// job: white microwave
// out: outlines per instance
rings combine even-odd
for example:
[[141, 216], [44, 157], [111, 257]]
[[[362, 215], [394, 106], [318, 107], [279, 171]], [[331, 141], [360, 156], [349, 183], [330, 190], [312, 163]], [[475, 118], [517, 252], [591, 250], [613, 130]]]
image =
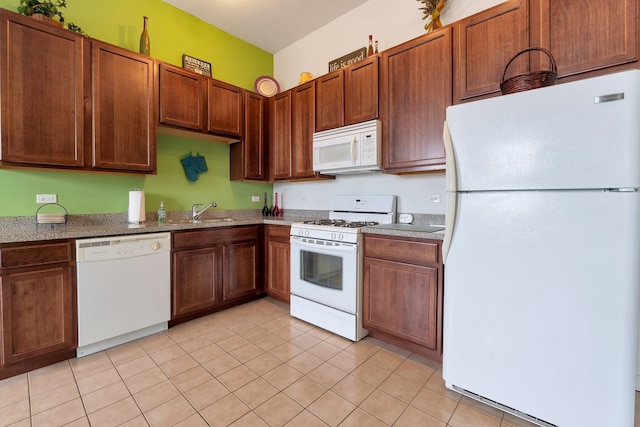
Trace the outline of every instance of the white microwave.
[[377, 171], [381, 170], [381, 122], [376, 120], [365, 122], [325, 131], [313, 133], [313, 170], [325, 174], [341, 174]]

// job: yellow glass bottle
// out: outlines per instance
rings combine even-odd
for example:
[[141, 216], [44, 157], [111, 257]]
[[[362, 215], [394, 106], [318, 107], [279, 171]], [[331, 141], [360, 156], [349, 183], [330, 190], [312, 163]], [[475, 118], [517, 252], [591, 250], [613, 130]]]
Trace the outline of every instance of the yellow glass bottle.
[[142, 33], [140, 37], [140, 43], [139, 52], [142, 54], [149, 56], [150, 54], [150, 40], [147, 28], [148, 18], [149, 17], [144, 16], [144, 22], [143, 29]]

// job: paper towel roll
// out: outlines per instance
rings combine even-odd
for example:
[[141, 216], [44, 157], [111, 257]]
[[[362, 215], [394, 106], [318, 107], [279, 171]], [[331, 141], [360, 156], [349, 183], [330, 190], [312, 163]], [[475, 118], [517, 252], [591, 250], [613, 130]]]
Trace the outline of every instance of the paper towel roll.
[[145, 196], [143, 191], [135, 190], [135, 191], [129, 191], [128, 223], [140, 223], [145, 221]]

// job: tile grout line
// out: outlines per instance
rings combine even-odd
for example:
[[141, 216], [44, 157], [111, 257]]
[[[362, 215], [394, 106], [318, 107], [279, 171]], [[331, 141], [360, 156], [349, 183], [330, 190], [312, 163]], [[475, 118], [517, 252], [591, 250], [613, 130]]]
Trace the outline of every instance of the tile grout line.
[[[187, 397], [187, 393], [199, 385], [184, 391], [177, 384], [185, 386], [186, 382], [177, 382], [177, 377], [196, 367], [202, 369], [222, 386], [227, 393], [225, 396], [232, 395], [247, 408], [246, 412], [232, 423], [251, 413], [267, 424], [267, 419], [259, 415], [256, 409], [281, 393], [299, 405], [303, 409], [286, 422], [290, 422], [305, 411], [326, 424], [324, 420], [309, 409], [316, 402], [331, 391], [354, 406], [337, 425], [342, 424], [354, 414], [358, 408], [364, 413], [386, 424], [382, 419], [362, 407], [363, 403], [379, 390], [385, 397], [393, 398], [401, 402], [404, 406], [390, 425], [395, 425], [407, 411], [409, 407], [433, 417], [430, 413], [423, 412], [419, 407], [413, 405], [417, 400], [421, 390], [426, 389], [457, 402], [446, 423], [448, 427], [456, 412], [463, 403], [481, 414], [489, 416], [505, 427], [505, 413], [500, 412], [500, 418], [464, 402], [462, 398], [454, 399], [440, 390], [441, 386], [436, 383], [428, 386], [440, 369], [414, 353], [403, 350], [375, 339], [371, 344], [373, 348], [369, 349], [365, 346], [365, 356], [351, 348], [357, 343], [342, 343], [335, 340], [336, 336], [325, 331], [316, 329], [312, 326], [301, 328], [297, 320], [283, 315], [278, 311], [260, 310], [253, 313], [249, 310], [236, 310], [226, 317], [221, 311], [209, 322], [196, 323], [199, 319], [184, 323], [182, 329], [163, 331], [162, 336], [168, 339], [172, 346], [176, 346], [195, 362], [195, 366], [171, 376], [152, 355], [170, 346], [154, 348], [150, 343], [143, 344], [144, 338], [135, 341], [143, 351], [143, 355], [135, 359], [124, 361], [117, 366], [114, 353], [104, 350], [111, 368], [115, 369], [118, 379], [126, 388], [128, 396], [109, 404], [105, 408], [128, 398], [132, 398], [139, 413], [125, 423], [135, 419], [140, 415], [150, 425], [148, 413], [163, 404], [156, 405], [145, 413], [134, 396], [131, 386], [122, 375], [134, 370], [123, 371], [118, 367], [144, 357], [149, 357], [154, 365], [126, 378], [146, 372], [152, 369], [158, 369], [179, 394], [167, 402], [179, 396], [188, 403], [193, 412], [182, 420], [175, 422], [183, 422], [197, 414], [199, 419], [208, 423], [200, 412], [221, 399], [209, 403], [200, 411], [194, 406], [194, 402]], [[253, 408], [239, 397], [238, 391], [257, 379], [264, 380], [277, 390], [275, 394]], [[289, 387], [304, 378], [324, 388], [322, 393], [312, 401], [303, 405], [285, 391]], [[349, 377], [362, 381], [371, 387], [371, 391], [362, 396], [358, 405], [333, 390], [338, 383]], [[382, 389], [382, 385], [393, 375], [416, 384], [418, 392], [406, 401]], [[257, 377], [243, 384], [232, 391], [219, 377], [241, 365]], [[268, 350], [255, 344], [260, 338], [276, 338], [300, 351], [292, 357], [286, 354], [286, 360], [271, 353], [277, 346]], [[277, 368], [285, 365], [301, 376], [282, 389], [264, 376]], [[328, 387], [311, 376], [312, 372], [326, 364], [345, 374], [342, 379]], [[223, 356], [231, 357], [238, 365], [217, 375], [207, 369], [204, 364]], [[427, 367], [431, 372], [418, 382], [406, 376], [411, 371], [406, 371], [401, 375], [400, 368], [408, 361]], [[376, 380], [371, 382], [364, 380], [355, 372], [367, 363], [373, 367], [387, 371], [386, 376], [380, 381]], [[71, 422], [76, 422], [84, 417], [92, 425], [84, 397], [81, 393], [79, 374], [70, 360], [65, 361], [73, 376], [73, 381], [78, 392], [84, 415]], [[269, 368], [267, 372], [261, 373], [264, 369], [251, 368], [250, 362], [263, 355], [269, 355], [278, 359], [278, 366]], [[349, 372], [329, 361], [341, 353], [352, 355], [358, 363]], [[215, 345], [224, 352], [210, 360], [197, 359], [191, 354], [210, 345]], [[33, 390], [30, 371], [26, 376], [29, 417], [30, 424], [33, 425], [32, 400]], [[300, 356], [312, 356], [320, 362], [311, 369], [306, 369], [307, 364], [298, 365], [291, 361]], [[251, 343], [261, 351], [253, 356], [249, 350], [240, 358], [232, 353]], [[223, 347], [218, 343], [231, 338], [241, 339], [244, 343], [238, 346]], [[258, 338], [244, 338], [254, 329], [265, 333]], [[209, 338], [219, 327], [222, 335], [230, 334], [220, 339]], [[399, 362], [391, 361], [387, 362], [383, 350], [393, 356], [399, 358]], [[198, 346], [197, 339], [207, 341], [206, 345]], [[110, 384], [91, 391], [88, 395], [111, 385]], [[334, 347], [333, 349], [318, 347], [323, 345]], [[139, 393], [154, 385], [140, 389]], [[273, 322], [281, 322], [282, 326], [278, 328], [278, 324]], [[239, 324], [246, 321], [246, 327]], [[191, 339], [197, 342], [187, 344]], [[87, 376], [98, 375], [101, 371]], [[301, 366], [305, 366], [305, 370], [299, 370]], [[213, 331], [208, 336], [206, 331]], [[174, 358], [162, 363], [169, 363]], [[335, 353], [330, 355], [334, 349]], [[298, 345], [303, 344], [304, 348]]]

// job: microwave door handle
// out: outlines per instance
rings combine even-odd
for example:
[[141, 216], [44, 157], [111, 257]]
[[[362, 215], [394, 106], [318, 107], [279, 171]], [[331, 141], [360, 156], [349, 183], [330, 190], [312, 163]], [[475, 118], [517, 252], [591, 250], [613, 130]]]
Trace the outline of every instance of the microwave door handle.
[[351, 147], [351, 157], [352, 163], [354, 163], [355, 165], [356, 157], [356, 151], [357, 137], [358, 136], [354, 135], [352, 140]]

